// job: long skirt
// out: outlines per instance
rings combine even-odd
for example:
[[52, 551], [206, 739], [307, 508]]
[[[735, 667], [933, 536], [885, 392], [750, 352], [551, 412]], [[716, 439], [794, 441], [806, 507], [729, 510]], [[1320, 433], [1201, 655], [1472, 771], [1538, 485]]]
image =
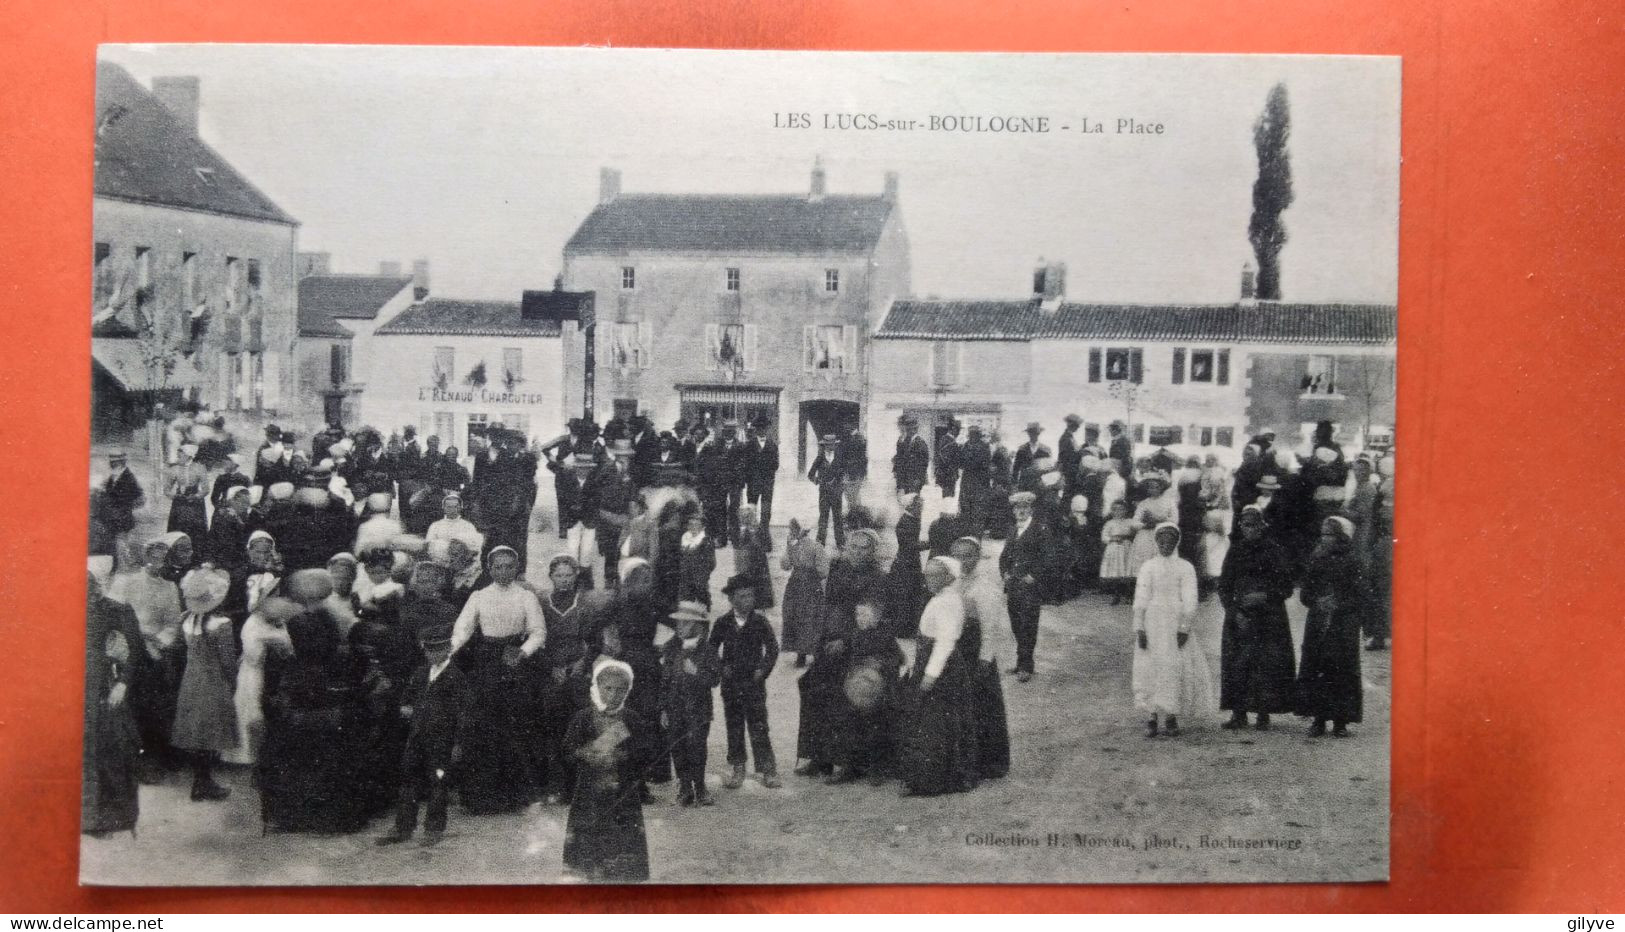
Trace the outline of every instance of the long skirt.
[[513, 811], [528, 804], [535, 784], [531, 768], [531, 747], [536, 743], [537, 719], [531, 698], [534, 694], [525, 681], [524, 665], [510, 668], [503, 663], [503, 649], [523, 643], [522, 634], [503, 638], [482, 637], [468, 646], [476, 652], [471, 659], [472, 687], [462, 732], [463, 770], [460, 776], [461, 802], [470, 813], [485, 814]]
[[[562, 862], [566, 868], [592, 881], [639, 882], [649, 879], [650, 867], [638, 776], [639, 762], [614, 763], [577, 758], [575, 752], [598, 737], [591, 710], [582, 710], [570, 724], [564, 752], [575, 759], [575, 782], [567, 820]], [[639, 722], [627, 721], [629, 729], [641, 729]]]
[[977, 787], [981, 777], [978, 725], [974, 711], [973, 658], [967, 655], [964, 639], [959, 642], [930, 691], [919, 689], [932, 646], [931, 638], [919, 637], [912, 678], [904, 689], [898, 755], [898, 776], [908, 790], [920, 796], [964, 792]]
[[1336, 722], [1355, 723], [1362, 721], [1363, 687], [1361, 676], [1360, 612], [1347, 610], [1334, 613], [1329, 617], [1317, 609], [1311, 609], [1306, 623], [1297, 683], [1297, 715]]
[[816, 658], [798, 681], [799, 701], [797, 758], [809, 761], [818, 769], [825, 769], [831, 766], [839, 749], [836, 731], [837, 723], [846, 704], [844, 685], [847, 665], [842, 658], [825, 655]]
[[1002, 778], [1008, 774], [1011, 762], [1010, 741], [1004, 697], [997, 660], [978, 661], [974, 689], [977, 736], [978, 758], [981, 776], [988, 779]]
[[136, 763], [141, 751], [140, 740], [129, 706], [125, 705], [115, 708], [101, 707], [92, 720], [87, 717], [82, 766], [82, 788], [81, 832], [94, 833], [134, 830], [139, 814], [138, 787]]
[[205, 499], [201, 496], [177, 496], [172, 502], [168, 517], [166, 530], [172, 532], [178, 531], [188, 535], [195, 547], [201, 547], [208, 537], [208, 521]]
[[783, 619], [783, 651], [802, 655], [815, 654], [822, 639], [824, 606], [822, 580], [814, 570], [795, 569], [791, 574], [784, 590]]
[[1132, 683], [1136, 708], [1143, 712], [1168, 715], [1193, 715], [1215, 710], [1217, 705], [1205, 652], [1194, 632], [1182, 648], [1177, 644], [1177, 607], [1152, 602], [1147, 614], [1146, 632], [1149, 648], [1133, 650]]
[[1256, 610], [1232, 609], [1226, 613], [1221, 638], [1220, 708], [1240, 713], [1284, 713], [1293, 711], [1295, 699], [1295, 662], [1287, 613], [1283, 604], [1275, 603]]

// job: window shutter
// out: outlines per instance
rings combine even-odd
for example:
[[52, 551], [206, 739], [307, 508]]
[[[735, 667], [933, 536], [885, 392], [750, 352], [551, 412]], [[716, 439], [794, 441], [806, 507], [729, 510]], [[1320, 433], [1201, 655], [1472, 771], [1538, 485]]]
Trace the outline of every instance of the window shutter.
[[709, 367], [714, 368], [721, 368], [720, 349], [720, 326], [714, 323], [705, 325], [705, 338], [708, 351]]
[[744, 371], [754, 371], [758, 364], [757, 354], [758, 350], [758, 332], [757, 325], [751, 324], [744, 324], [745, 339], [744, 356]]
[[807, 325], [803, 329], [804, 334], [803, 347], [803, 371], [813, 371], [816, 358], [816, 335], [814, 326]]
[[652, 350], [651, 329], [648, 323], [640, 321], [637, 325], [637, 333], [639, 348], [638, 368], [645, 369], [650, 367]]
[[848, 325], [842, 327], [842, 334], [844, 343], [841, 370], [844, 374], [856, 371], [857, 365], [857, 351], [856, 344], [858, 327], [854, 325]]
[[262, 374], [263, 392], [262, 406], [267, 409], [276, 409], [280, 407], [280, 358], [277, 352], [265, 352], [263, 356]]
[[1143, 351], [1139, 349], [1134, 349], [1130, 351], [1130, 381], [1138, 384], [1143, 382]]
[[330, 346], [330, 383], [336, 387], [343, 383], [344, 379], [342, 356], [342, 345], [335, 343]]
[[1099, 383], [1102, 379], [1102, 350], [1098, 348], [1090, 348], [1088, 359], [1088, 382], [1093, 383]]
[[950, 385], [960, 385], [963, 378], [963, 357], [964, 345], [959, 343], [950, 343], [945, 358], [948, 364], [946, 383]]
[[226, 314], [222, 334], [223, 350], [229, 354], [240, 352], [242, 348], [242, 317], [234, 312]]
[[233, 366], [235, 357], [226, 355], [217, 356], [219, 397], [218, 407], [232, 409], [236, 407], [231, 401], [232, 397], [232, 378]]
[[1182, 346], [1173, 349], [1172, 360], [1172, 384], [1183, 384], [1185, 380], [1185, 373], [1186, 351]]
[[1227, 385], [1229, 381], [1230, 350], [1226, 349], [1222, 349], [1218, 351], [1216, 359], [1216, 384], [1223, 385]]

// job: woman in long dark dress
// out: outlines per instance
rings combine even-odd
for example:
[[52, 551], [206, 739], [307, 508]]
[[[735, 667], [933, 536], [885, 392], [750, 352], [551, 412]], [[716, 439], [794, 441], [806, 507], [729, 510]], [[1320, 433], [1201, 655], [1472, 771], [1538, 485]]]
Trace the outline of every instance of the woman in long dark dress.
[[642, 812], [642, 779], [653, 753], [647, 742], [650, 732], [625, 705], [636, 680], [632, 666], [607, 656], [594, 663], [590, 693], [592, 707], [579, 710], [571, 721], [564, 740], [565, 750], [574, 762], [575, 782], [567, 822], [562, 861], [567, 870], [593, 882], [643, 882], [650, 877], [648, 849]]
[[1352, 548], [1353, 524], [1344, 517], [1331, 517], [1322, 522], [1320, 539], [1308, 564], [1299, 597], [1308, 608], [1297, 686], [1297, 714], [1312, 719], [1311, 737], [1325, 734], [1327, 721], [1333, 725], [1333, 737], [1349, 737], [1346, 725], [1362, 721], [1362, 685], [1360, 668], [1361, 630], [1368, 602], [1368, 591], [1359, 560]]
[[900, 731], [898, 768], [904, 795], [932, 795], [962, 792], [975, 788], [980, 780], [977, 722], [974, 713], [974, 659], [967, 651], [979, 645], [977, 637], [965, 638], [965, 609], [959, 588], [954, 584], [960, 574], [959, 563], [951, 557], [934, 557], [925, 568], [925, 586], [933, 594], [922, 615], [914, 667], [908, 684]]
[[920, 554], [930, 548], [922, 539], [921, 511], [923, 506], [918, 494], [911, 493], [903, 496], [902, 509], [895, 528], [897, 552], [890, 570], [891, 601], [888, 611], [888, 618], [894, 637], [912, 637], [917, 630], [921, 611], [925, 603]]
[[798, 765], [795, 772], [801, 776], [830, 774], [836, 749], [834, 729], [845, 702], [843, 690], [848, 668], [848, 649], [856, 624], [856, 607], [859, 603], [888, 604], [888, 579], [877, 563], [878, 535], [870, 529], [859, 529], [847, 534], [842, 555], [832, 562], [825, 583], [824, 621], [816, 654], [798, 683], [800, 706], [797, 746]]
[[1292, 562], [1280, 545], [1268, 536], [1263, 510], [1254, 504], [1242, 508], [1238, 525], [1238, 538], [1228, 550], [1215, 590], [1225, 611], [1221, 640], [1220, 708], [1231, 712], [1231, 719], [1222, 726], [1231, 730], [1248, 727], [1248, 713], [1256, 714], [1256, 729], [1268, 730], [1271, 715], [1294, 710], [1295, 664], [1286, 604], [1294, 589]]
[[259, 756], [258, 777], [264, 830], [347, 834], [365, 828], [369, 817], [370, 799], [366, 769], [368, 737], [372, 734], [372, 721], [362, 683], [348, 654], [341, 650], [337, 627], [325, 613], [306, 610], [288, 620], [286, 626], [295, 654], [266, 703], [265, 741]]
[[542, 653], [540, 766], [548, 803], [555, 803], [567, 798], [575, 782], [573, 756], [565, 752], [564, 739], [576, 713], [585, 707], [587, 648], [587, 634], [582, 594], [578, 591], [579, 565], [571, 556], [561, 554], [553, 558], [549, 566], [550, 591], [540, 597], [547, 635]]
[[88, 578], [85, 700], [82, 770], [81, 832], [97, 835], [126, 830], [134, 833], [139, 813], [137, 767], [141, 745], [130, 702], [140, 664], [145, 656], [137, 620], [129, 607], [105, 598], [94, 577]]

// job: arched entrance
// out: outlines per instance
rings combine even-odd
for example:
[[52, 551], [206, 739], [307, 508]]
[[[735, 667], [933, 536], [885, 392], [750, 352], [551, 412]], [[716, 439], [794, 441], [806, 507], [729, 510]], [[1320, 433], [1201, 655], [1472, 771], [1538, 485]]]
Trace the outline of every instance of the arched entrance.
[[803, 472], [807, 469], [809, 450], [815, 449], [818, 439], [828, 434], [842, 435], [859, 425], [860, 405], [852, 401], [819, 399], [800, 402], [799, 408], [799, 426], [797, 442], [798, 469]]

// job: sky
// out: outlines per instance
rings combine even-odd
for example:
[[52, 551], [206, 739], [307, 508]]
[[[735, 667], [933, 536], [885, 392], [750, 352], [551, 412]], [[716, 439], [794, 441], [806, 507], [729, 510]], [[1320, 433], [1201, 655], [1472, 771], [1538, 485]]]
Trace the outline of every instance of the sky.
[[[159, 74], [201, 77], [201, 135], [300, 223], [300, 249], [332, 252], [334, 271], [370, 272], [382, 261], [431, 260], [433, 292], [446, 297], [517, 298], [523, 289], [548, 287], [561, 266], [562, 245], [597, 202], [600, 166], [618, 168], [626, 193], [803, 193], [816, 156], [824, 161], [830, 193], [879, 193], [886, 170], [898, 172], [916, 297], [1018, 297], [1027, 294], [1038, 258], [1066, 262], [1068, 298], [1081, 301], [1222, 302], [1237, 298], [1242, 264], [1253, 257], [1246, 235], [1256, 166], [1251, 130], [1274, 83], [1289, 91], [1295, 202], [1283, 216], [1289, 238], [1281, 257], [1283, 301], [1395, 302], [1397, 293], [1400, 68], [1398, 59], [1353, 57], [808, 53], [504, 48], [225, 45], [104, 46], [100, 54], [148, 84]], [[1050, 134], [849, 131], [774, 128], [775, 115], [852, 113], [924, 121], [932, 115], [1049, 117]], [[1163, 124], [1162, 135], [1116, 134], [1117, 119]], [[1084, 119], [1106, 132], [1084, 136]]]

